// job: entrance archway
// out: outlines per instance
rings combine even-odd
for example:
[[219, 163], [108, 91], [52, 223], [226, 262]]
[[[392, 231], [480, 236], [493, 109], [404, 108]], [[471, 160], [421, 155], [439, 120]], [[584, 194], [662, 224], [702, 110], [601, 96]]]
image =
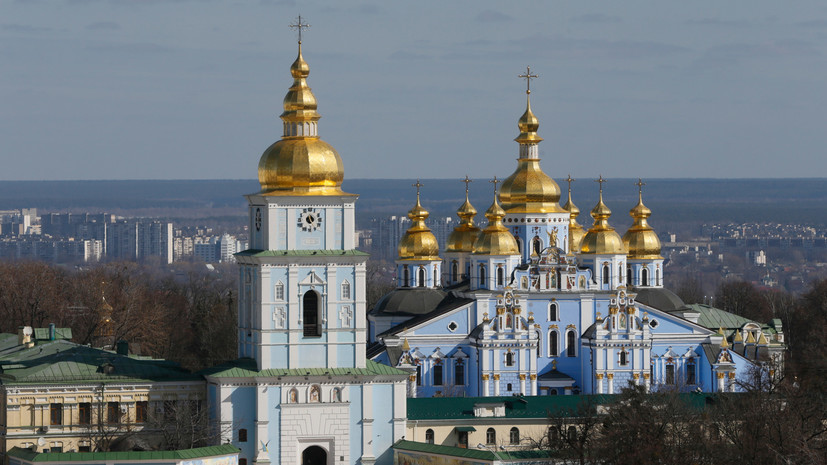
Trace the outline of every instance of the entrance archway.
[[322, 447], [316, 446], [311, 446], [302, 451], [302, 460], [301, 465], [327, 465], [327, 453]]

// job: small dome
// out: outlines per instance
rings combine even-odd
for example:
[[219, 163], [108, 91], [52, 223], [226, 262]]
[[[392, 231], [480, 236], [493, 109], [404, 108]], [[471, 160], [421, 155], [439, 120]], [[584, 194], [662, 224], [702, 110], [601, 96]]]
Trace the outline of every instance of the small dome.
[[654, 230], [648, 223], [647, 219], [651, 214], [651, 210], [642, 203], [642, 190], [639, 194], [639, 202], [634, 208], [630, 210], [630, 215], [634, 219], [634, 223], [623, 236], [623, 242], [628, 251], [628, 259], [662, 259], [661, 252], [661, 243]]
[[626, 250], [620, 235], [608, 224], [608, 219], [611, 215], [611, 210], [607, 207], [603, 201], [601, 188], [598, 204], [592, 209], [591, 214], [595, 221], [593, 225], [584, 236], [580, 245], [580, 250], [582, 254], [626, 254]]
[[424, 221], [429, 217], [429, 212], [422, 207], [420, 203], [419, 193], [417, 193], [417, 198], [416, 205], [409, 211], [408, 216], [412, 221], [412, 225], [406, 232], [398, 244], [398, 260], [439, 260], [439, 247], [435, 236], [427, 226]]
[[300, 44], [298, 56], [290, 68], [294, 81], [283, 101], [284, 112], [280, 115], [284, 125], [284, 131], [282, 139], [271, 145], [261, 156], [258, 168], [258, 176], [263, 195], [347, 195], [341, 189], [344, 173], [342, 161], [336, 150], [327, 143], [318, 138], [317, 123], [320, 117], [317, 111], [317, 102], [306, 81], [309, 71], [309, 67], [303, 58]]
[[499, 206], [496, 197], [490, 208], [487, 210], [485, 215], [488, 220], [488, 225], [479, 235], [474, 244], [473, 253], [477, 255], [519, 255], [518, 245], [515, 238], [510, 232], [502, 223], [502, 219], [505, 215], [505, 211]]
[[474, 244], [480, 233], [480, 229], [475, 225], [473, 219], [477, 212], [468, 199], [468, 193], [466, 189], [466, 200], [457, 211], [457, 214], [461, 220], [459, 225], [454, 228], [447, 241], [445, 251], [448, 252], [462, 252], [469, 253], [473, 251]]
[[580, 251], [580, 247], [582, 240], [586, 233], [583, 227], [576, 221], [580, 213], [580, 209], [573, 203], [571, 195], [571, 182], [573, 179], [569, 176], [568, 198], [566, 203], [562, 208], [569, 213], [570, 217], [569, 222], [569, 251], [572, 253]]

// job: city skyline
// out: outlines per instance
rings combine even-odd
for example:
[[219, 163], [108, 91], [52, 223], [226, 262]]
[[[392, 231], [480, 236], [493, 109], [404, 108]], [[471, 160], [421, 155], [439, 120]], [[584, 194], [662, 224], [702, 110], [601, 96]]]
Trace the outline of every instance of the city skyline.
[[769, 1], [752, 2], [749, 9], [709, 2], [691, 4], [527, 2], [518, 10], [493, 2], [392, 4], [348, 3], [331, 7], [321, 2], [262, 1], [233, 3], [187, 0], [65, 0], [50, 2], [16, 0], [0, 5], [0, 51], [6, 72], [1, 75], [0, 146], [5, 161], [0, 181], [47, 179], [245, 179], [265, 148], [280, 137], [281, 97], [291, 81], [282, 64], [295, 57], [296, 35], [287, 27], [300, 13], [312, 26], [304, 38], [304, 54], [310, 66], [309, 84], [319, 101], [320, 135], [341, 153], [347, 178], [482, 177], [511, 170], [517, 154], [516, 122], [524, 107], [525, 84], [518, 77], [528, 66], [541, 77], [532, 83], [532, 107], [539, 118], [543, 167], [559, 184], [568, 173], [580, 178], [607, 177], [813, 177], [827, 172], [827, 162], [819, 155], [827, 136], [819, 129], [824, 117], [827, 35], [827, 7], [814, 1], [797, 3], [795, 9]]

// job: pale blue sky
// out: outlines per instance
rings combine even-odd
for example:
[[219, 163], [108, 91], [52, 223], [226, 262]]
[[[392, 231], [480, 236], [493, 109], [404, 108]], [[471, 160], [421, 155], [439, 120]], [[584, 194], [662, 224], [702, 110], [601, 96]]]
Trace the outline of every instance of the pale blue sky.
[[295, 57], [295, 34], [287, 26], [300, 13], [312, 26], [304, 37], [305, 56], [311, 67], [309, 82], [319, 102], [320, 134], [343, 156], [347, 178], [505, 176], [514, 169], [516, 122], [524, 109], [524, 82], [515, 77], [529, 64], [541, 77], [532, 83], [532, 106], [539, 119], [544, 170], [560, 182], [568, 173], [580, 177], [827, 177], [827, 4], [823, 1], [721, 0], [669, 1], [389, 1], [380, 3], [256, 0], [0, 0], [0, 180], [47, 179], [156, 179], [253, 178], [261, 152], [281, 135], [281, 101], [291, 82], [288, 67]]

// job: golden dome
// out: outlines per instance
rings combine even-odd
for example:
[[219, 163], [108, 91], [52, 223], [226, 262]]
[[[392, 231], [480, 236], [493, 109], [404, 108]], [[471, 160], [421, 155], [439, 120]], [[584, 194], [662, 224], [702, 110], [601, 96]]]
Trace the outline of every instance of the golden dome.
[[497, 201], [496, 192], [494, 200], [491, 206], [486, 212], [485, 215], [488, 220], [488, 225], [479, 235], [473, 246], [473, 253], [479, 255], [519, 255], [519, 252], [516, 240], [507, 228], [503, 225], [502, 220], [506, 213]]
[[302, 55], [300, 42], [298, 56], [290, 68], [294, 81], [283, 101], [284, 112], [280, 116], [283, 122], [284, 130], [282, 138], [267, 149], [260, 158], [258, 169], [259, 181], [264, 195], [348, 195], [341, 190], [341, 185], [344, 175], [342, 160], [334, 148], [319, 138], [317, 128], [319, 117], [316, 100], [305, 80], [309, 74], [309, 67]]
[[573, 253], [580, 250], [580, 245], [585, 234], [586, 233], [583, 227], [576, 221], [580, 213], [580, 209], [573, 203], [571, 195], [571, 182], [575, 180], [569, 175], [568, 180], [568, 198], [566, 203], [563, 207], [564, 210], [569, 212], [570, 217], [569, 222], [569, 252]]
[[584, 236], [580, 245], [580, 250], [582, 254], [626, 254], [626, 250], [620, 235], [608, 224], [608, 219], [611, 215], [611, 210], [604, 204], [602, 196], [602, 182], [605, 182], [601, 176], [600, 180], [601, 184], [599, 199], [598, 203], [591, 211], [591, 215], [594, 219], [593, 225]]
[[520, 156], [517, 169], [504, 181], [500, 190], [500, 199], [505, 210], [509, 213], [541, 213], [564, 212], [559, 205], [561, 192], [557, 183], [542, 171], [539, 164], [538, 147], [539, 142], [543, 140], [537, 133], [539, 123], [530, 106], [530, 100], [527, 96], [527, 109], [518, 122], [520, 133], [515, 140], [520, 144]]
[[461, 220], [459, 225], [453, 230], [448, 239], [446, 245], [445, 252], [464, 252], [469, 253], [473, 251], [474, 244], [480, 234], [480, 230], [474, 223], [474, 218], [477, 212], [469, 201], [467, 183], [470, 181], [466, 179], [466, 197], [465, 201], [457, 211], [457, 215]]
[[[398, 244], [398, 260], [440, 260], [438, 244], [435, 236], [427, 226], [425, 222], [430, 213], [421, 206], [419, 191], [417, 191], [417, 198], [416, 205], [409, 211], [408, 216], [412, 221], [412, 225], [406, 232]], [[422, 185], [417, 182], [417, 186]]]
[[634, 208], [630, 210], [630, 215], [634, 219], [634, 223], [623, 236], [623, 242], [628, 251], [628, 259], [662, 259], [661, 252], [661, 243], [654, 230], [648, 223], [647, 219], [651, 214], [651, 210], [642, 203], [642, 187], [643, 183], [639, 179], [639, 202]]

